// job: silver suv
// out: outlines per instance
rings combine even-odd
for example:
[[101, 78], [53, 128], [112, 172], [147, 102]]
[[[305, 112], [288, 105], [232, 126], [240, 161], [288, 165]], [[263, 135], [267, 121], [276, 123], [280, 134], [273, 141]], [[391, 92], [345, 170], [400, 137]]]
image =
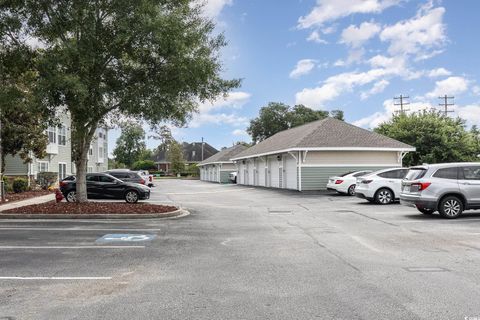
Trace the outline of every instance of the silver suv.
[[453, 219], [461, 215], [464, 210], [480, 209], [480, 163], [447, 163], [412, 167], [402, 182], [402, 190], [400, 196], [401, 204], [415, 207], [424, 214], [431, 214], [438, 211], [442, 217]]

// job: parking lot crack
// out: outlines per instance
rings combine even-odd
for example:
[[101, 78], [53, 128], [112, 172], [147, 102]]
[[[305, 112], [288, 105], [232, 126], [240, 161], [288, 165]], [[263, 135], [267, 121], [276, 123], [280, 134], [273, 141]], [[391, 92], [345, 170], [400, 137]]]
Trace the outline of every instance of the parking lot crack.
[[327, 251], [327, 252], [335, 257], [348, 266], [356, 271], [361, 273], [361, 270], [359, 269], [348, 261], [342, 256], [329, 248], [324, 244], [318, 240], [315, 236], [311, 234], [309, 230], [299, 225], [287, 221], [287, 224], [291, 226], [296, 227], [301, 230], [307, 236], [312, 239], [314, 244], [319, 247]]

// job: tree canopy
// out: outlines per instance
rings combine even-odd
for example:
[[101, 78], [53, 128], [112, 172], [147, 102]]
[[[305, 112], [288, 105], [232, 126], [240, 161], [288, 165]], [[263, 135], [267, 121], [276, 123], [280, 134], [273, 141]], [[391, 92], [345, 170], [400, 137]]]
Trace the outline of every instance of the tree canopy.
[[416, 147], [417, 151], [408, 153], [404, 159], [404, 165], [408, 166], [417, 165], [424, 163], [438, 163], [453, 162], [474, 161], [478, 160], [477, 156], [480, 152], [478, 141], [478, 136], [475, 137], [474, 131], [468, 131], [465, 127], [465, 121], [459, 118], [452, 118], [445, 116], [441, 113], [434, 111], [428, 112], [420, 112], [416, 113], [395, 115], [391, 120], [382, 124], [375, 129], [376, 132]]
[[[291, 107], [283, 103], [271, 102], [266, 106], [261, 108], [259, 115], [257, 118], [251, 120], [247, 131], [251, 136], [254, 143], [260, 142], [277, 133], [300, 125], [325, 118], [329, 116], [329, 112], [321, 110], [314, 110], [303, 105], [297, 105]], [[339, 110], [332, 111], [332, 115], [338, 119], [343, 120], [343, 111]]]
[[136, 123], [125, 122], [121, 126], [121, 133], [120, 137], [116, 140], [116, 146], [113, 151], [113, 154], [117, 163], [121, 163], [125, 164], [129, 168], [136, 162], [140, 160], [146, 149], [145, 136], [145, 132], [140, 124]]
[[44, 158], [48, 140], [44, 130], [48, 127], [49, 114], [36, 107], [33, 93], [35, 80], [37, 75], [31, 62], [34, 58], [33, 53], [26, 47], [20, 47], [16, 50], [12, 50], [5, 46], [0, 45], [0, 119], [2, 122], [2, 128], [0, 134], [2, 138], [1, 146], [2, 152], [2, 171], [5, 164], [4, 160], [6, 155], [10, 155], [14, 156], [18, 154], [26, 162], [31, 161], [31, 154], [40, 158]]
[[73, 156], [77, 169], [77, 201], [87, 201], [85, 177], [88, 151], [97, 127], [103, 123], [107, 115], [124, 115], [146, 120], [153, 124], [169, 121], [182, 125], [197, 108], [197, 104], [208, 99], [214, 99], [239, 85], [239, 80], [226, 80], [222, 78], [222, 64], [219, 57], [220, 49], [226, 45], [224, 35], [214, 33], [215, 23], [203, 15], [201, 7], [196, 0], [102, 0], [92, 1], [76, 0], [68, 1], [46, 0], [12, 0], [0, 2], [0, 45], [9, 46], [15, 50], [29, 42], [37, 42], [35, 67], [38, 73], [36, 96], [42, 106], [51, 111], [57, 111], [65, 106], [69, 110], [72, 122], [71, 133]]

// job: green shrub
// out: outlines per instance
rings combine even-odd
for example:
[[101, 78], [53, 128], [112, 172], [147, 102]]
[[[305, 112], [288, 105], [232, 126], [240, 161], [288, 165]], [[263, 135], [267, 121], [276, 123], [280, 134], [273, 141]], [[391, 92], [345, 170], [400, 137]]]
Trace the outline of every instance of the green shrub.
[[54, 172], [41, 172], [37, 174], [37, 182], [41, 187], [41, 188], [45, 190], [54, 185], [58, 180], [58, 173]]
[[28, 182], [26, 179], [22, 178], [17, 178], [13, 180], [13, 182], [12, 187], [14, 192], [17, 193], [21, 193], [27, 191], [28, 187]]
[[140, 160], [142, 161], [137, 161], [132, 165], [132, 169], [135, 170], [149, 170], [156, 169], [156, 165], [155, 165], [154, 161], [148, 160]]
[[12, 186], [9, 182], [8, 178], [5, 176], [2, 177], [2, 178], [5, 190], [6, 193], [13, 192]]

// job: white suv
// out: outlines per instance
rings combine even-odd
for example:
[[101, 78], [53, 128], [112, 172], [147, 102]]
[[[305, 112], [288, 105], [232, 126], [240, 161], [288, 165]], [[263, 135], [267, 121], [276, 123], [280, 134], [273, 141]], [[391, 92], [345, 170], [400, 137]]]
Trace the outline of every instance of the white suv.
[[383, 205], [392, 203], [400, 197], [402, 183], [402, 179], [407, 175], [409, 169], [403, 168], [391, 168], [382, 170], [357, 178], [357, 182], [355, 190], [355, 195], [360, 198], [367, 199], [368, 201]]

